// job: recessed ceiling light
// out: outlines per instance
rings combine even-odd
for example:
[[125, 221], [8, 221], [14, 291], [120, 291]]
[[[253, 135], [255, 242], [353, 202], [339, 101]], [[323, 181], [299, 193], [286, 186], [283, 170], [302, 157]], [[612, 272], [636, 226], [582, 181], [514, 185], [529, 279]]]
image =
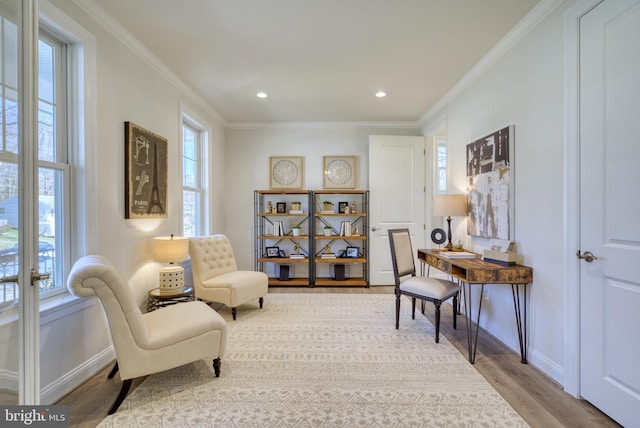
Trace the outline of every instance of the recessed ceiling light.
[[257, 92], [257, 97], [262, 98], [267, 98], [268, 95], [264, 92], [259, 92], [258, 94]]
[[382, 91], [378, 91], [375, 95], [376, 97], [381, 98], [385, 97], [387, 95], [386, 92]]

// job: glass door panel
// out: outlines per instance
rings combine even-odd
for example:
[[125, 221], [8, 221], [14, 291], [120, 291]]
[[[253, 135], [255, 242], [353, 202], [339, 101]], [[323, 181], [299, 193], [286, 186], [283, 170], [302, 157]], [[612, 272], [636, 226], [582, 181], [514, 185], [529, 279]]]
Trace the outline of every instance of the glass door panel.
[[31, 286], [31, 267], [36, 271], [39, 267], [35, 245], [37, 238], [35, 215], [37, 180], [35, 156], [37, 135], [37, 118], [34, 96], [38, 72], [37, 61], [32, 59], [37, 45], [37, 28], [33, 28], [36, 14], [35, 0], [0, 0], [0, 404], [39, 404], [38, 301], [39, 289]]

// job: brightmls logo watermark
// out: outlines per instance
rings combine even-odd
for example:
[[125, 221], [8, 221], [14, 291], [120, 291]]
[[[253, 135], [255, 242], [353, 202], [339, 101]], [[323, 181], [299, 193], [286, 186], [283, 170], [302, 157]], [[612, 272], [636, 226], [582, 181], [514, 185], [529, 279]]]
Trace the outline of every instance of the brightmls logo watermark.
[[11, 406], [0, 406], [0, 426], [4, 428], [19, 427], [35, 427], [58, 428], [69, 428], [70, 424], [69, 415], [69, 406], [19, 405]]

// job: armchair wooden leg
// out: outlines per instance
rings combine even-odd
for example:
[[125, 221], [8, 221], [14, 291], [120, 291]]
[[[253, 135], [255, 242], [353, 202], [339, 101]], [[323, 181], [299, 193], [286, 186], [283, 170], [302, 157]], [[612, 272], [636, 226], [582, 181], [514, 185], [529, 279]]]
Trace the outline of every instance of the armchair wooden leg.
[[415, 314], [416, 302], [416, 298], [412, 298], [412, 319], [415, 320]]
[[108, 413], [108, 415], [110, 415], [116, 412], [126, 397], [129, 390], [131, 386], [132, 382], [133, 379], [128, 379], [124, 381], [123, 382], [122, 387], [118, 396], [117, 397]]
[[232, 313], [233, 320], [236, 320], [236, 309], [234, 306], [232, 309], [231, 307]]
[[438, 301], [434, 301], [435, 307], [435, 342], [439, 344], [439, 333], [440, 323], [441, 307], [440, 309], [441, 303]]
[[221, 359], [219, 358], [217, 358], [213, 360], [213, 365], [215, 376], [218, 377], [220, 376], [221, 363]]
[[264, 300], [263, 297], [260, 297], [259, 300], [259, 304], [261, 310], [263, 308], [263, 304]]
[[115, 374], [119, 371], [119, 368], [117, 360], [116, 360], [114, 365], [107, 378], [110, 379], [114, 378]]

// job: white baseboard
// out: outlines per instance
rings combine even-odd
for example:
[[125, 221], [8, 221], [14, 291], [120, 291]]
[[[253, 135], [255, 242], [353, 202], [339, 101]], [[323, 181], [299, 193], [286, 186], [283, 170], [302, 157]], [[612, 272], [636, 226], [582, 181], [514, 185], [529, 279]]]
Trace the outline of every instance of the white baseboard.
[[546, 357], [538, 352], [534, 348], [529, 347], [527, 356], [529, 364], [535, 367], [539, 370], [562, 386], [564, 383], [564, 372], [562, 367], [556, 363], [550, 360]]
[[77, 367], [41, 389], [41, 404], [52, 404], [54, 403], [72, 391], [104, 368], [108, 364], [115, 359], [115, 352], [113, 346], [110, 346], [81, 365]]

